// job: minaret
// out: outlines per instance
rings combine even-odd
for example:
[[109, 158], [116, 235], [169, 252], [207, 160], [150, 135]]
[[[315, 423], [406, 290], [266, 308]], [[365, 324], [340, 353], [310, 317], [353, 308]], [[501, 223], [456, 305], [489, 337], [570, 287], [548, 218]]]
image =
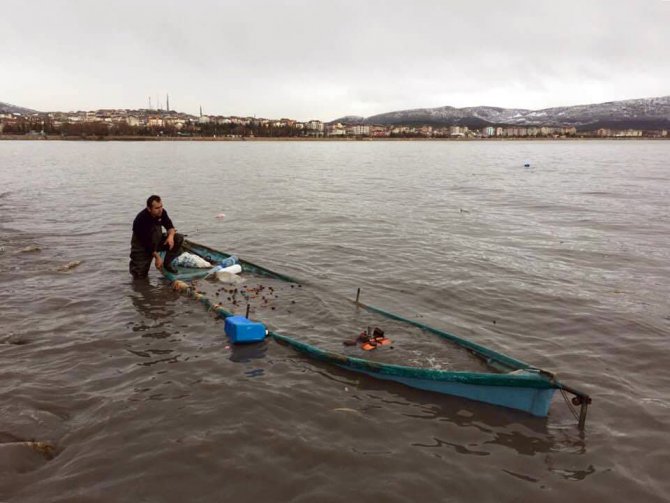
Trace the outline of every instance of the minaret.
[[169, 98], [169, 94], [166, 94], [166, 111], [168, 112], [170, 111]]
[[203, 116], [202, 111], [202, 106], [200, 106], [200, 117], [202, 117]]

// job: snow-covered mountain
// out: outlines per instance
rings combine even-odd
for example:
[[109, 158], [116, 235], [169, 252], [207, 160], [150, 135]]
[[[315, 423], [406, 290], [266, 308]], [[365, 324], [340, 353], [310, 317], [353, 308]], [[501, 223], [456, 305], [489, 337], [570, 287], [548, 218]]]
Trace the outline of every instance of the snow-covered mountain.
[[6, 103], [0, 102], [0, 113], [10, 113], [31, 114], [36, 112], [33, 110], [21, 107]]
[[351, 115], [347, 116], [341, 117], [330, 122], [331, 123], [338, 123], [351, 125], [364, 124], [366, 123], [366, 118], [362, 116]]
[[[388, 125], [427, 125], [438, 126], [461, 125], [472, 127], [480, 127], [490, 125], [551, 126], [575, 126], [579, 129], [595, 129], [601, 127], [640, 128], [670, 128], [670, 96], [653, 98], [634, 99], [596, 104], [549, 108], [540, 110], [510, 109], [489, 106], [458, 108], [449, 106], [399, 111], [376, 115], [363, 119], [356, 116], [356, 123]], [[344, 117], [338, 122], [346, 122]]]

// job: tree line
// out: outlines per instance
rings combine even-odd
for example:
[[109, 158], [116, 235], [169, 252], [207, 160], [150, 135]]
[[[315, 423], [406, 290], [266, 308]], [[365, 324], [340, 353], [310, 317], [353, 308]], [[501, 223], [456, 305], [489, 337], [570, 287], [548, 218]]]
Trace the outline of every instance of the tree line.
[[305, 131], [294, 126], [277, 126], [270, 124], [234, 124], [198, 123], [190, 121], [180, 128], [173, 125], [155, 126], [131, 126], [125, 121], [111, 123], [99, 121], [95, 122], [81, 122], [57, 124], [50, 118], [22, 118], [17, 120], [5, 122], [1, 130], [3, 134], [17, 135], [34, 134], [57, 135], [65, 137], [92, 137], [125, 136], [165, 136], [169, 137], [188, 136], [221, 137], [231, 136], [236, 137], [297, 137], [306, 135]]

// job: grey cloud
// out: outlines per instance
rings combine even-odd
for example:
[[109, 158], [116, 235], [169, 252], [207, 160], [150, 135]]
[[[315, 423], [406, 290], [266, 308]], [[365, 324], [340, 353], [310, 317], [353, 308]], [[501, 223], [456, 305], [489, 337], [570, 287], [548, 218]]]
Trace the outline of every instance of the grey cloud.
[[0, 100], [42, 109], [66, 109], [146, 106], [147, 96], [170, 91], [172, 103], [184, 111], [195, 112], [201, 103], [210, 113], [328, 119], [347, 114], [371, 115], [401, 108], [448, 105], [460, 106], [493, 105], [530, 108], [668, 94], [670, 71], [666, 56], [669, 40], [670, 2], [659, 0], [607, 0], [548, 2], [511, 0], [505, 3], [489, 1], [470, 2], [374, 0], [362, 1], [192, 1], [118, 1], [111, 5], [95, 1], [7, 1], [5, 9], [11, 16], [4, 43], [0, 45], [0, 67], [6, 71], [0, 82]]

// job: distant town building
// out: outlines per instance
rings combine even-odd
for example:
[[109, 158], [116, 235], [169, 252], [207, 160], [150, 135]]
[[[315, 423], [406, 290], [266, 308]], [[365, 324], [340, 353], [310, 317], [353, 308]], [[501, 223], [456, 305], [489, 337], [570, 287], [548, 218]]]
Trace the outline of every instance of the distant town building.
[[354, 136], [369, 136], [370, 134], [370, 126], [368, 125], [355, 125], [351, 127], [350, 133]]
[[374, 126], [370, 126], [370, 135], [374, 137], [389, 137], [391, 133], [389, 128], [385, 126], [378, 126], [372, 125]]
[[306, 129], [313, 131], [323, 132], [324, 130], [324, 125], [321, 121], [317, 120], [311, 120], [306, 123]]
[[325, 131], [328, 136], [345, 136], [347, 132], [346, 127], [338, 122], [334, 124], [329, 124], [325, 126]]
[[467, 127], [461, 126], [451, 126], [449, 130], [449, 132], [450, 136], [455, 137], [463, 137], [467, 133], [468, 129]]

